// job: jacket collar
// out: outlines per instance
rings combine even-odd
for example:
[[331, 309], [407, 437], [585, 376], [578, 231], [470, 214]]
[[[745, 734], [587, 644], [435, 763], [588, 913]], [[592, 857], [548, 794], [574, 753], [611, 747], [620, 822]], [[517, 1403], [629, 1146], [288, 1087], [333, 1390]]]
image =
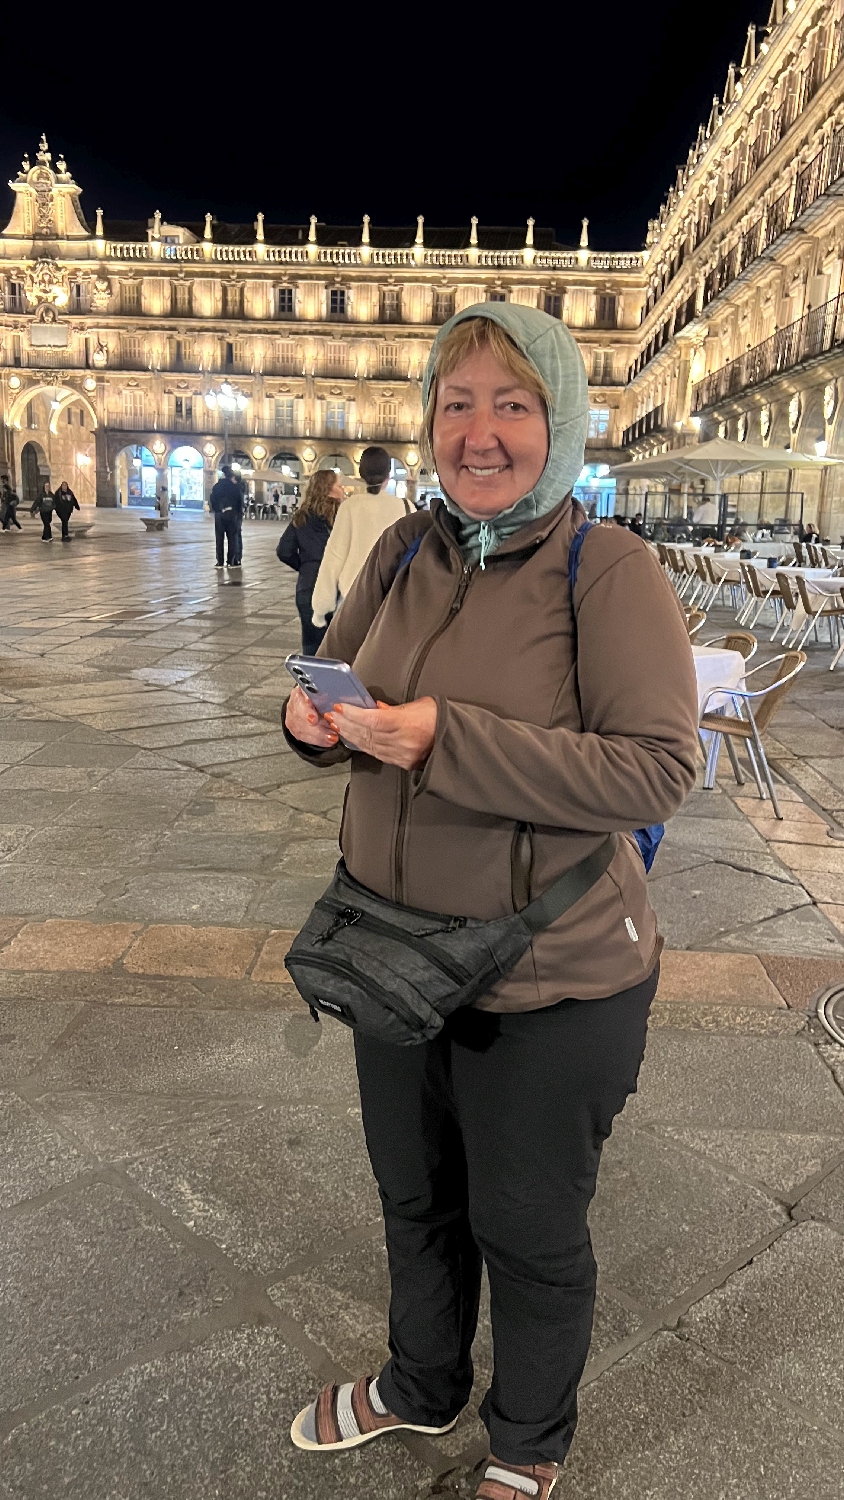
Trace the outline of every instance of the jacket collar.
[[[488, 559], [490, 563], [499, 558], [528, 551], [540, 545], [573, 510], [575, 503], [570, 492], [553, 510], [531, 521], [503, 542]], [[450, 550], [456, 553], [463, 562], [463, 554], [457, 538], [457, 519], [449, 513], [444, 501], [439, 500], [433, 513], [433, 525]]]

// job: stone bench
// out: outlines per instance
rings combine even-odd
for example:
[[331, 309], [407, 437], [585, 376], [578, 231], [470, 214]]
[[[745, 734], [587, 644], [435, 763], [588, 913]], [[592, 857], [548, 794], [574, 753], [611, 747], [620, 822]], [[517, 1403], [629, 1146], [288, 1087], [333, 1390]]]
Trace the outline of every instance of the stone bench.
[[156, 517], [149, 518], [141, 517], [140, 519], [148, 532], [160, 531], [168, 527], [168, 518]]
[[87, 536], [94, 528], [95, 523], [81, 524], [83, 525], [70, 526], [70, 533], [72, 537], [79, 538]]

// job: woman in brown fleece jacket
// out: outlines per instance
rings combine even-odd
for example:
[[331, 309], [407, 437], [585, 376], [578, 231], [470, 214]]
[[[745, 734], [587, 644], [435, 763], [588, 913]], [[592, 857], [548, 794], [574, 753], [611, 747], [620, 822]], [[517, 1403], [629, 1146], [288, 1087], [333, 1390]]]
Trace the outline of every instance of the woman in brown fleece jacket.
[[426, 376], [426, 428], [446, 500], [435, 512], [402, 519], [382, 536], [330, 628], [320, 653], [348, 661], [379, 703], [377, 711], [342, 707], [321, 719], [298, 687], [284, 708], [285, 733], [299, 755], [327, 765], [349, 757], [337, 729], [356, 743], [340, 841], [351, 875], [383, 897], [425, 910], [489, 919], [511, 914], [616, 832], [617, 849], [605, 874], [473, 1009], [456, 1012], [433, 1042], [401, 1048], [354, 1036], [367, 1146], [383, 1204], [391, 1276], [390, 1361], [378, 1376], [324, 1389], [293, 1423], [292, 1438], [302, 1448], [336, 1452], [399, 1428], [435, 1433], [450, 1429], [469, 1397], [482, 1262], [489, 1274], [496, 1369], [481, 1408], [493, 1452], [477, 1493], [480, 1500], [548, 1500], [574, 1433], [578, 1385], [590, 1338], [596, 1273], [586, 1221], [604, 1140], [638, 1077], [661, 946], [634, 830], [677, 811], [694, 782], [698, 701], [689, 642], [678, 603], [643, 541], [620, 528], [599, 528], [585, 537], [573, 599], [568, 582], [568, 550], [586, 515], [570, 493], [583, 461], [588, 395], [581, 355], [564, 325], [533, 309], [486, 303], [458, 314], [438, 335]]

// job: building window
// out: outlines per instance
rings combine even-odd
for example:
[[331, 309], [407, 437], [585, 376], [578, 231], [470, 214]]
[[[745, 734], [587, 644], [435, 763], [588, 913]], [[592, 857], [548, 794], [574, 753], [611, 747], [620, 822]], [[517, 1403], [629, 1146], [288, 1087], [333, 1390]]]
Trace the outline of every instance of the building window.
[[561, 294], [553, 293], [546, 293], [544, 299], [544, 309], [546, 313], [558, 320], [562, 314], [562, 298]]
[[348, 349], [345, 343], [327, 343], [324, 353], [324, 371], [328, 374], [343, 376], [347, 373], [348, 363]]
[[381, 315], [383, 321], [392, 322], [400, 322], [401, 314], [400, 288], [391, 287], [383, 289], [381, 297]]
[[122, 312], [127, 313], [140, 311], [141, 305], [141, 290], [139, 282], [124, 282], [121, 287], [120, 303]]
[[381, 402], [378, 409], [379, 417], [379, 435], [388, 440], [396, 437], [398, 408], [396, 402]]
[[433, 323], [442, 324], [454, 315], [454, 293], [449, 291], [435, 291], [433, 297]]
[[191, 286], [185, 282], [175, 282], [173, 286], [173, 312], [178, 315], [191, 315]]
[[296, 347], [293, 342], [281, 341], [276, 346], [276, 355], [277, 373], [282, 374], [288, 374], [301, 373], [301, 358], [297, 368], [296, 353]]
[[326, 435], [335, 435], [340, 436], [345, 433], [346, 419], [346, 403], [341, 400], [329, 400], [326, 404], [326, 414], [325, 425]]
[[347, 293], [345, 289], [339, 288], [331, 288], [329, 294], [329, 311], [331, 316], [345, 316], [347, 311]]
[[176, 421], [192, 422], [193, 416], [193, 402], [192, 397], [182, 396], [176, 396], [174, 400], [174, 413]]
[[592, 379], [594, 384], [606, 384], [612, 382], [613, 374], [614, 356], [612, 351], [603, 351], [599, 350], [594, 352], [593, 359]]
[[292, 287], [281, 287], [277, 289], [277, 315], [280, 317], [289, 317], [293, 316], [294, 310], [294, 292]]
[[68, 425], [72, 425], [73, 415], [72, 408], [68, 407], [66, 410], [66, 420]]
[[226, 341], [224, 346], [225, 352], [224, 358], [225, 368], [226, 372], [232, 372], [234, 367], [234, 344], [230, 341]]
[[488, 300], [492, 302], [506, 302], [506, 294], [502, 292], [496, 291], [489, 293]]
[[608, 432], [610, 413], [609, 409], [604, 407], [592, 407], [589, 411], [588, 421], [587, 440], [593, 440], [604, 438]]
[[143, 426], [144, 414], [144, 393], [140, 390], [123, 391], [122, 398], [123, 417], [128, 421]]
[[23, 284], [14, 281], [10, 281], [8, 290], [7, 301], [8, 310], [14, 312], [20, 312], [24, 311], [24, 301]]
[[75, 311], [83, 311], [86, 306], [86, 299], [85, 295], [86, 289], [84, 283], [76, 282], [71, 285], [71, 308]]
[[85, 427], [85, 412], [84, 408], [80, 408], [78, 414], [80, 427]]
[[598, 294], [596, 309], [598, 327], [615, 327], [617, 320], [617, 300], [615, 294]]
[[237, 284], [224, 284], [224, 316], [231, 318], [240, 318], [242, 315], [243, 299], [241, 286]]
[[278, 397], [274, 401], [275, 426], [277, 435], [293, 435], [294, 421], [294, 398]]
[[384, 377], [396, 376], [399, 372], [399, 354], [398, 345], [393, 342], [382, 345], [379, 351], [379, 373]]
[[127, 369], [137, 369], [143, 367], [143, 339], [139, 336], [123, 335], [121, 339], [121, 352], [123, 367]]
[[26, 407], [26, 422], [27, 428], [31, 430], [37, 428], [37, 420], [34, 402], [29, 400]]

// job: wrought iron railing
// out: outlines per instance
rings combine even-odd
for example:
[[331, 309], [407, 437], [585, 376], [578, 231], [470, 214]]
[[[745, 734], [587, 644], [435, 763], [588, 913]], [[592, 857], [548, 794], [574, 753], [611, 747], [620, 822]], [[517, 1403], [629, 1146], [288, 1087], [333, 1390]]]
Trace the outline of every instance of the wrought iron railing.
[[643, 437], [655, 432], [662, 431], [664, 427], [664, 404], [660, 404], [645, 414], [623, 431], [621, 446], [626, 448]]
[[789, 369], [829, 351], [844, 342], [844, 294], [839, 294], [776, 332], [769, 338], [705, 377], [692, 388], [692, 412], [697, 413]]

